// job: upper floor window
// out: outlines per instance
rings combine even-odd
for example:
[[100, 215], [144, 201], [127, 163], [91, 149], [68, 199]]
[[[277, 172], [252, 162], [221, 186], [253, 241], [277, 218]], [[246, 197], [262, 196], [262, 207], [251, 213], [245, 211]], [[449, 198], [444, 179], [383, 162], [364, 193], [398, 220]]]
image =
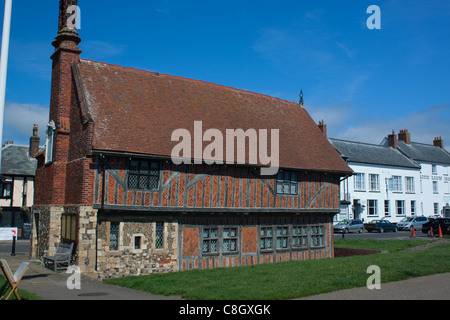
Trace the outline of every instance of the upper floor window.
[[398, 192], [402, 192], [402, 181], [401, 176], [393, 176], [391, 177], [393, 178], [389, 179], [389, 188], [391, 191]]
[[438, 194], [439, 193], [438, 186], [438, 181], [433, 181], [433, 192], [434, 194]]
[[12, 195], [11, 193], [12, 191], [12, 182], [3, 182], [5, 183], [0, 183], [0, 198], [3, 199], [10, 199]]
[[365, 190], [365, 174], [363, 173], [356, 173], [356, 174], [354, 177], [354, 189], [357, 190]]
[[160, 170], [160, 163], [155, 161], [141, 160], [132, 159], [129, 163], [128, 188], [132, 189], [147, 190], [153, 190], [157, 189], [159, 184]]
[[438, 174], [437, 169], [437, 165], [432, 165], [432, 173], [433, 175], [437, 175]]
[[415, 193], [415, 188], [414, 177], [407, 177], [405, 178], [406, 182], [406, 192], [411, 193]]
[[378, 174], [369, 174], [369, 190], [372, 191], [380, 191], [379, 176]]
[[277, 194], [290, 195], [298, 195], [298, 185], [297, 174], [296, 172], [288, 171], [283, 171], [279, 170], [277, 177], [277, 181], [276, 184]]

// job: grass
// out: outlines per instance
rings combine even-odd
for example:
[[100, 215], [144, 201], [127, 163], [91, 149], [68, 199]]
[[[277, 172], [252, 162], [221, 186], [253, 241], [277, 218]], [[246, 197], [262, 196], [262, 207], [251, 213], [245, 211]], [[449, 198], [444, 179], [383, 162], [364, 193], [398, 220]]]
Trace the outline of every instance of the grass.
[[166, 274], [157, 274], [146, 276], [130, 277], [104, 281], [107, 283], [145, 291], [155, 294], [168, 296], [179, 295], [186, 299], [199, 300], [273, 300], [298, 298], [323, 293], [344, 289], [365, 286], [369, 276], [366, 272], [370, 265], [380, 266], [382, 283], [439, 273], [450, 272], [450, 245], [442, 245], [423, 250], [408, 252], [402, 252], [401, 250], [428, 242], [417, 240], [337, 240], [335, 246], [360, 247], [379, 250], [389, 250], [389, 253], [331, 259], [303, 261], [296, 261], [274, 264], [267, 264], [248, 267], [226, 268], [207, 270], [196, 270]]
[[[19, 297], [20, 295], [21, 300], [43, 300], [40, 297], [32, 293], [26, 291], [19, 288], [18, 291]], [[8, 295], [11, 289], [8, 282], [4, 276], [0, 276], [0, 296], [3, 296], [6, 292], [6, 296], [4, 298]], [[14, 294], [15, 293], [12, 293], [9, 299], [10, 300], [12, 301], [17, 300]]]
[[437, 241], [435, 240], [424, 240], [420, 239], [418, 240], [414, 239], [408, 240], [392, 240], [370, 239], [334, 239], [334, 247], [347, 248], [361, 249], [378, 250], [386, 250], [390, 252], [394, 252], [404, 250], [413, 247]]

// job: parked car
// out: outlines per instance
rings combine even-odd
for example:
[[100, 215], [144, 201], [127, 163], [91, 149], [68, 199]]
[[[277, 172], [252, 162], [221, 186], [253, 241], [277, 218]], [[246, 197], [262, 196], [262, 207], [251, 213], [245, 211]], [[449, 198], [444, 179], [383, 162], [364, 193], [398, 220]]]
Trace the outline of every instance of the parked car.
[[448, 234], [450, 234], [450, 218], [430, 218], [428, 222], [424, 224], [422, 228], [422, 232], [428, 235], [431, 235], [430, 228], [434, 229], [433, 230], [434, 235], [438, 235], [439, 229], [439, 225], [441, 226], [441, 230], [443, 235]]
[[397, 225], [394, 224], [387, 220], [383, 219], [384, 220], [374, 220], [366, 224], [364, 224], [365, 229], [369, 232], [376, 231], [382, 233], [386, 231], [390, 231], [397, 232]]
[[338, 233], [342, 233], [357, 232], [362, 233], [364, 230], [364, 225], [362, 221], [358, 219], [353, 219], [355, 220], [344, 220], [334, 225], [333, 228], [334, 232]]
[[407, 217], [401, 220], [401, 221], [397, 223], [398, 230], [407, 230], [412, 231], [413, 226], [415, 230], [421, 230], [423, 225], [424, 224], [428, 222], [428, 218], [423, 216], [418, 217], [410, 216], [412, 217]]

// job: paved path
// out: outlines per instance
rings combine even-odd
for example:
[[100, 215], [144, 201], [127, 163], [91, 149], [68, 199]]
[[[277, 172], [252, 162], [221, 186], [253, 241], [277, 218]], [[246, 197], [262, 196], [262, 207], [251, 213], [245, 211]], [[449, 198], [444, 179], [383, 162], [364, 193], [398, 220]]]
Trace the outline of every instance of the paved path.
[[31, 260], [27, 259], [27, 255], [23, 253], [18, 253], [14, 258], [9, 254], [0, 253], [0, 258], [7, 261], [13, 273], [14, 273], [22, 262], [30, 262], [30, 267], [19, 284], [19, 288], [35, 294], [46, 300], [180, 300], [180, 297], [167, 297], [154, 295], [144, 292], [112, 285], [108, 285], [96, 280], [81, 276], [81, 290], [69, 290], [67, 287], [67, 281], [70, 275], [63, 272], [54, 272], [45, 268]]
[[369, 290], [367, 287], [343, 290], [330, 293], [307, 297], [300, 300], [450, 300], [450, 273], [444, 273], [446, 274], [441, 274], [417, 278], [414, 278], [402, 281], [381, 284], [381, 290]]

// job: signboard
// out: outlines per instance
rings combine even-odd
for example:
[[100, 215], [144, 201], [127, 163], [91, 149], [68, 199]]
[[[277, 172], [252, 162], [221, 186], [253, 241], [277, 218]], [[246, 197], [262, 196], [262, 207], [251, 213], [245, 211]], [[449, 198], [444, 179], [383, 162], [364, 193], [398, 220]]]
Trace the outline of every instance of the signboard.
[[0, 241], [11, 241], [13, 238], [13, 236], [17, 237], [18, 232], [18, 228], [0, 228]]

